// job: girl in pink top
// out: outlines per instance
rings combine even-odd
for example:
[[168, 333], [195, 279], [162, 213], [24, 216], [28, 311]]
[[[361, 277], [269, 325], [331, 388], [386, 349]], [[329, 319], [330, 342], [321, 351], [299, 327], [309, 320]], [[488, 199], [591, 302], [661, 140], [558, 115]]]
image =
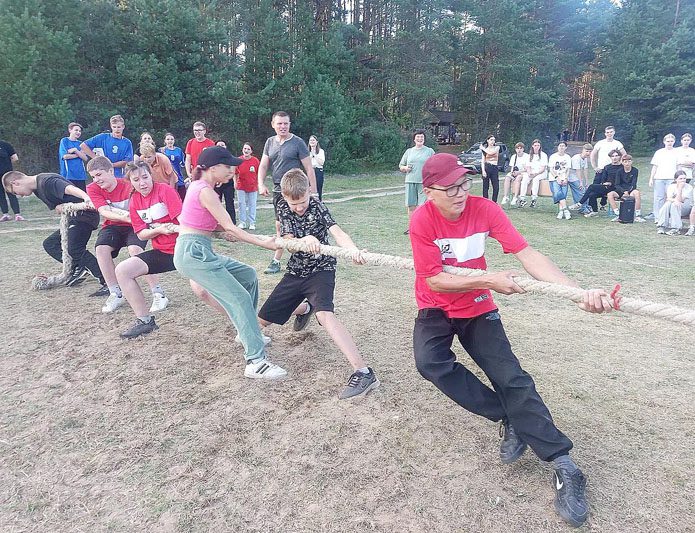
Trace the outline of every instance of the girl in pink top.
[[244, 231], [235, 226], [214, 189], [215, 184], [228, 182], [233, 178], [235, 169], [242, 162], [222, 146], [209, 147], [201, 153], [191, 177], [192, 182], [187, 192], [179, 222], [179, 233], [174, 254], [174, 264], [179, 272], [190, 280], [191, 287], [196, 295], [212, 307], [228, 316], [238, 331], [237, 340], [243, 344], [245, 350], [246, 366], [244, 374], [248, 378], [273, 379], [284, 377], [287, 371], [267, 360], [264, 346], [271, 341], [262, 335], [257, 321], [258, 281], [255, 270], [250, 266], [227, 257], [216, 254], [213, 250], [211, 237], [214, 230], [224, 231], [226, 239], [233, 241], [239, 240], [272, 250], [277, 249], [273, 241], [266, 241]]

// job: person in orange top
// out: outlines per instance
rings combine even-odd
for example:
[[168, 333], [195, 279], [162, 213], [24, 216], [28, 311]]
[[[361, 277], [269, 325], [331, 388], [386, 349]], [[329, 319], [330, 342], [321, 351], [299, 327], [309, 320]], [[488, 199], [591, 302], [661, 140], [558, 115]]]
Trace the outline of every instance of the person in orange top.
[[178, 179], [178, 177], [169, 160], [165, 155], [157, 152], [154, 144], [144, 143], [139, 146], [141, 155], [139, 158], [148, 163], [151, 169], [152, 180], [156, 183], [163, 183], [168, 185], [175, 189]]

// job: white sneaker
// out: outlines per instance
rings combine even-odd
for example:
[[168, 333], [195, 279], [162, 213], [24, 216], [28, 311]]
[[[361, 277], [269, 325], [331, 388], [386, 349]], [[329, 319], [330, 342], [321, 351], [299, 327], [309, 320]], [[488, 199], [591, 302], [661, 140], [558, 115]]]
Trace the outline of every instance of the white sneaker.
[[502, 207], [503, 206], [509, 203], [509, 198], [508, 196], [504, 196], [501, 202]]
[[111, 293], [107, 299], [105, 304], [102, 308], [102, 313], [111, 313], [115, 311], [123, 305], [125, 299], [123, 296], [119, 297], [115, 294]]
[[[265, 346], [269, 345], [272, 341], [273, 340], [269, 337], [263, 334], [261, 334], [263, 339], [264, 346]], [[242, 344], [242, 342], [239, 334], [238, 333], [234, 339], [234, 342], [238, 344]]]
[[581, 203], [576, 203], [569, 206], [569, 210], [574, 211], [579, 210], [582, 205]]
[[271, 362], [266, 358], [247, 363], [243, 376], [254, 379], [278, 379], [287, 376], [287, 371], [277, 365]]
[[250, 224], [248, 229], [253, 231], [257, 229], [256, 228], [255, 224]]
[[562, 210], [560, 210], [557, 215], [556, 217], [558, 220], [562, 220], [564, 215], [563, 216], [564, 211]]
[[693, 226], [691, 225], [685, 235], [688, 236], [695, 236], [695, 226]]
[[571, 214], [568, 208], [563, 210], [564, 216], [564, 217], [566, 220], [570, 220], [571, 218]]
[[245, 222], [242, 221], [236, 226], [240, 229], [246, 229], [246, 227], [247, 227]]
[[162, 311], [168, 306], [169, 300], [165, 295], [158, 293], [153, 293], [153, 301], [151, 307], [149, 311], [151, 313]]
[[619, 220], [619, 216], [616, 216], [611, 219], [611, 222], [618, 222]]

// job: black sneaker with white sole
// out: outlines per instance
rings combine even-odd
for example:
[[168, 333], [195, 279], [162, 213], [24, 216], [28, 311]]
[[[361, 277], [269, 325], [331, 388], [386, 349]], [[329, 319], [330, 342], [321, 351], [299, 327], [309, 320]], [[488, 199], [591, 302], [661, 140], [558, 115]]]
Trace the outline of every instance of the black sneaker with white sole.
[[84, 281], [88, 273], [87, 269], [83, 266], [74, 267], [69, 277], [65, 283], [66, 287], [72, 287]]
[[366, 395], [371, 390], [378, 387], [380, 383], [372, 369], [368, 368], [368, 373], [364, 373], [356, 371], [350, 377], [347, 385], [339, 395], [339, 399], [346, 399]]
[[304, 330], [307, 326], [313, 313], [313, 308], [309, 302], [305, 300], [305, 302], [309, 308], [305, 314], [297, 315], [296, 316], [293, 326], [293, 330], [297, 332]]
[[131, 328], [120, 334], [121, 338], [135, 338], [142, 335], [150, 333], [159, 327], [156, 325], [154, 317], [151, 316], [149, 322], [145, 322], [138, 318], [136, 318], [135, 324]]
[[88, 295], [91, 297], [100, 297], [109, 296], [110, 292], [108, 286], [104, 284], [105, 285], [101, 285], [99, 289]]
[[559, 515], [568, 523], [574, 527], [579, 527], [584, 524], [588, 516], [588, 505], [586, 501], [585, 492], [587, 480], [582, 471], [578, 468], [572, 471], [562, 468], [557, 468], [554, 473], [553, 478], [553, 483], [556, 493], [556, 497], [554, 502], [555, 508]]
[[502, 439], [500, 446], [500, 459], [503, 464], [510, 464], [516, 461], [523, 455], [527, 448], [527, 444], [520, 438], [513, 427], [507, 419], [503, 419], [500, 425], [500, 436]]

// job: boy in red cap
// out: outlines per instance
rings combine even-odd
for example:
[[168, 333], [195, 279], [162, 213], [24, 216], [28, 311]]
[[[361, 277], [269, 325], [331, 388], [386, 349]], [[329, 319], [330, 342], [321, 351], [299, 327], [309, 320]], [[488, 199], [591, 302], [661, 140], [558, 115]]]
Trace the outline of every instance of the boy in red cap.
[[[584, 493], [586, 478], [568, 455], [573, 443], [555, 427], [551, 415], [536, 390], [533, 379], [521, 367], [511, 349], [490, 290], [504, 294], [523, 293], [523, 289], [514, 282], [512, 270], [475, 277], [456, 276], [443, 271], [444, 265], [486, 270], [485, 241], [488, 235], [500, 242], [505, 253], [513, 253], [530, 275], [539, 280], [575, 286], [547, 257], [531, 247], [512, 224], [500, 206], [485, 198], [469, 195], [472, 180], [466, 175], [468, 171], [455, 155], [440, 153], [429, 158], [423, 168], [423, 186], [428, 199], [411, 217], [410, 236], [416, 273], [415, 292], [419, 310], [414, 329], [414, 353], [418, 371], [451, 399], [469, 411], [494, 421], [502, 421], [504, 432], [500, 453], [501, 461], [507, 465], [519, 459], [529, 445], [542, 460], [554, 462], [556, 495], [555, 507], [564, 520], [577, 527], [585, 522], [588, 512]], [[494, 389], [484, 384], [458, 361], [451, 348], [454, 335], [494, 385]], [[580, 307], [586, 311], [599, 313], [612, 310], [607, 296], [603, 290], [588, 290]]]

